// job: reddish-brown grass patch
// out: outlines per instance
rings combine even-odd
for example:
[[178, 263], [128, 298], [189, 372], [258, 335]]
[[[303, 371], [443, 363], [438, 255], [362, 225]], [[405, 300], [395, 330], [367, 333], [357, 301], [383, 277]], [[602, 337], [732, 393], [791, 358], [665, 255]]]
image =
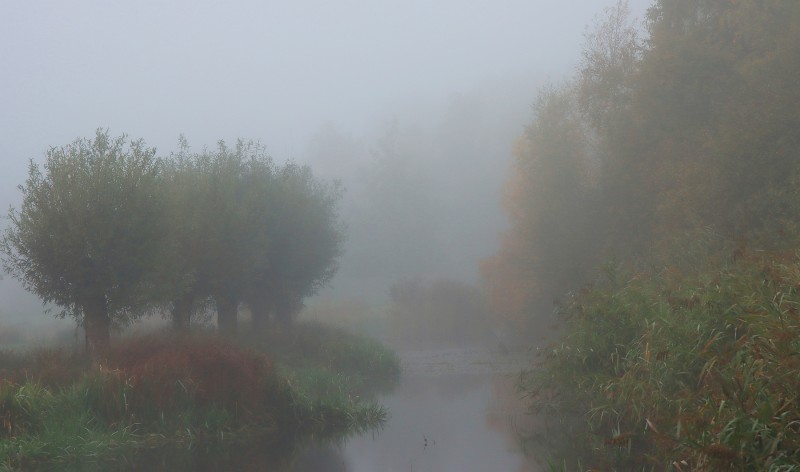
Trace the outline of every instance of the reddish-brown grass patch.
[[187, 401], [201, 408], [214, 406], [232, 411], [255, 411], [265, 399], [267, 385], [274, 374], [271, 362], [264, 355], [239, 348], [217, 339], [209, 338], [176, 338], [147, 336], [126, 340], [111, 350], [103, 367], [124, 378], [131, 391], [130, 405], [134, 410], [154, 408], [161, 411], [172, 408], [182, 408]]

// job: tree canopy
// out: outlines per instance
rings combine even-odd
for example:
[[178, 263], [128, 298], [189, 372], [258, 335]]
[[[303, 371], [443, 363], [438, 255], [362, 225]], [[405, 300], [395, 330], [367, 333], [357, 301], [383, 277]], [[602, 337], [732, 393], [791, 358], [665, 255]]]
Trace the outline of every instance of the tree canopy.
[[3, 263], [6, 271], [21, 281], [26, 289], [62, 308], [61, 315], [73, 316], [86, 327], [92, 351], [102, 352], [109, 343], [108, 330], [112, 323], [124, 324], [139, 316], [161, 296], [151, 276], [161, 256], [162, 230], [160, 226], [162, 203], [159, 198], [161, 165], [152, 148], [147, 148], [142, 140], [130, 141], [124, 136], [112, 138], [107, 131], [98, 130], [93, 140], [79, 139], [66, 146], [49, 149], [43, 170], [31, 161], [28, 180], [20, 188], [23, 194], [22, 207], [9, 213], [11, 223], [2, 240]]
[[519, 141], [507, 187], [506, 207], [512, 223], [497, 255], [483, 262], [483, 272], [497, 312], [521, 319], [539, 316], [551, 300], [584, 283], [601, 261], [611, 256], [630, 261], [687, 233], [709, 226], [728, 240], [767, 246], [785, 245], [798, 226], [797, 184], [800, 180], [800, 82], [796, 81], [800, 68], [800, 3], [789, 1], [659, 0], [649, 9], [644, 31], [629, 18], [625, 1], [608, 10], [587, 37], [579, 73], [563, 86], [545, 90], [534, 108], [533, 121]]
[[211, 299], [216, 307], [220, 332], [235, 334], [238, 308], [242, 302], [248, 304], [257, 328], [262, 328], [271, 313], [286, 321], [296, 313], [305, 297], [312, 295], [329, 281], [335, 272], [344, 234], [335, 209], [342, 192], [339, 186], [316, 179], [310, 168], [290, 162], [280, 166], [275, 164], [260, 144], [240, 140], [233, 149], [220, 141], [215, 149], [192, 153], [184, 141], [179, 152], [170, 161], [167, 174], [170, 183], [170, 217], [166, 221], [168, 238], [174, 251], [177, 270], [164, 270], [172, 277], [169, 285], [175, 288], [172, 310], [176, 328], [186, 330], [193, 309]]

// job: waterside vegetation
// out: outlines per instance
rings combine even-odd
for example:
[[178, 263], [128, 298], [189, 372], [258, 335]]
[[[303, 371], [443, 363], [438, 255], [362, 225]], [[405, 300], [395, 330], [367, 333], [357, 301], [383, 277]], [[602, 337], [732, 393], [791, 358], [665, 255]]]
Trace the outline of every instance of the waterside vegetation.
[[[0, 464], [12, 469], [22, 467], [65, 465], [88, 467], [130, 460], [135, 451], [164, 447], [190, 448], [198, 444], [241, 443], [254, 440], [292, 443], [311, 436], [332, 438], [377, 427], [386, 419], [387, 411], [373, 400], [372, 391], [365, 387], [366, 383], [380, 377], [387, 386], [397, 379], [399, 364], [395, 355], [377, 342], [322, 327], [300, 323], [284, 338], [292, 340], [266, 351], [243, 339], [239, 344], [203, 333], [187, 336], [142, 335], [115, 342], [104, 362], [94, 367], [88, 358], [65, 349], [43, 349], [24, 354], [8, 352], [2, 355], [2, 381], [0, 385], [0, 410], [4, 411], [0, 445]], [[307, 356], [300, 350], [307, 348], [302, 339], [313, 339], [322, 348]], [[361, 355], [370, 355], [371, 365], [364, 365]]]
[[554, 429], [543, 435], [554, 468], [616, 470], [800, 470], [800, 384], [799, 251], [800, 113], [800, 3], [787, 0], [654, 0], [642, 24], [632, 19], [624, 0], [607, 10], [587, 36], [577, 75], [563, 85], [544, 88], [534, 106], [534, 118], [517, 145], [505, 202], [511, 224], [498, 253], [481, 266], [495, 314], [531, 339], [546, 330], [556, 311], [562, 339], [543, 349], [543, 360], [521, 383], [534, 411], [550, 413]]
[[[800, 254], [742, 251], [734, 258], [699, 256], [693, 266], [627, 269], [608, 265], [603, 281], [574, 297], [564, 311], [566, 334], [561, 341], [544, 351], [543, 365], [523, 377], [523, 387], [531, 395], [533, 409], [550, 420], [545, 455], [558, 458], [566, 470], [573, 470], [579, 462], [603, 470], [798, 470], [800, 466], [800, 356]], [[561, 462], [567, 456], [577, 461]]]

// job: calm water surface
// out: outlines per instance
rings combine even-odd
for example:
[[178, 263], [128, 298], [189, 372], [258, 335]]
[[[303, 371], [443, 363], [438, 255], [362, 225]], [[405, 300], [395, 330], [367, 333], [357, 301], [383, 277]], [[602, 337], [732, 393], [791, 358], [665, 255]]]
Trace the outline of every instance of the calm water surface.
[[498, 355], [483, 349], [453, 349], [434, 351], [417, 351], [401, 353], [404, 366], [404, 375], [399, 386], [392, 392], [379, 399], [390, 411], [390, 418], [382, 430], [352, 438], [339, 448], [312, 448], [306, 453], [313, 457], [324, 455], [323, 450], [335, 451], [335, 463], [320, 464], [316, 461], [304, 462], [302, 455], [291, 471], [296, 472], [326, 472], [331, 471], [372, 472], [377, 471], [438, 472], [535, 471], [539, 468], [521, 453], [516, 430], [528, 427], [530, 419], [524, 412], [524, 405], [514, 387], [516, 373], [530, 365], [527, 356]]
[[530, 417], [524, 413], [524, 405], [514, 387], [517, 372], [530, 365], [526, 355], [501, 355], [482, 349], [451, 349], [447, 350], [400, 352], [405, 372], [399, 385], [390, 393], [381, 396], [377, 399], [390, 410], [390, 418], [382, 429], [344, 440], [339, 444], [311, 444], [300, 447], [295, 453], [286, 453], [287, 445], [262, 443], [204, 451], [178, 452], [179, 458], [155, 451], [134, 468], [144, 470], [226, 470], [300, 472], [400, 472], [534, 472], [542, 469], [520, 452], [517, 430], [529, 427]]

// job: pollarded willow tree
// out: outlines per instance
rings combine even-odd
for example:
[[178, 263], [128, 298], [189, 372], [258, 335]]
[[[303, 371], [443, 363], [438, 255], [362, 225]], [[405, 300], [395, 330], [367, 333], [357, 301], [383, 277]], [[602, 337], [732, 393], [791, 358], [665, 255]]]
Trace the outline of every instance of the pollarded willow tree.
[[66, 146], [49, 149], [43, 169], [31, 162], [26, 183], [19, 187], [24, 195], [20, 210], [10, 209], [10, 224], [2, 238], [2, 259], [5, 270], [46, 303], [53, 303], [62, 308], [59, 316], [73, 316], [85, 326], [90, 356], [96, 358], [107, 351], [111, 324], [125, 324], [135, 319], [160, 298], [159, 289], [152, 276], [161, 255], [162, 228], [159, 224], [162, 210], [159, 181], [161, 166], [153, 148], [148, 148], [142, 140], [130, 141], [124, 136], [112, 138], [107, 131], [97, 130], [94, 140], [79, 139]]
[[256, 266], [265, 259], [269, 240], [263, 228], [264, 213], [269, 210], [270, 201], [258, 187], [269, 187], [273, 165], [263, 146], [250, 142], [240, 141], [232, 148], [220, 141], [215, 148], [192, 153], [183, 139], [180, 152], [172, 157], [168, 163], [164, 181], [166, 200], [165, 237], [170, 253], [164, 261], [161, 273], [165, 275], [165, 284], [171, 288], [173, 324], [178, 331], [187, 331], [193, 310], [209, 301], [216, 307], [219, 332], [230, 336], [237, 332], [237, 312], [242, 299], [244, 287]]
[[94, 140], [80, 139], [67, 146], [49, 150], [43, 171], [31, 162], [20, 211], [10, 210], [10, 226], [2, 237], [3, 268], [46, 302], [61, 306], [60, 316], [72, 316], [86, 328], [90, 354], [96, 359], [108, 349], [111, 325], [125, 325], [155, 308], [170, 307], [176, 329], [187, 332], [191, 315], [196, 308], [215, 304], [220, 334], [235, 335], [239, 305], [244, 301], [254, 309], [256, 325], [274, 313], [285, 320], [310, 295], [327, 283], [335, 272], [343, 238], [336, 210], [341, 188], [316, 179], [309, 168], [290, 163], [277, 168], [261, 144], [240, 141], [233, 148], [220, 141], [216, 148], [192, 154], [183, 139], [180, 152], [163, 162], [142, 142], [110, 137], [107, 131], [99, 130]]
[[193, 308], [211, 299], [216, 307], [219, 332], [228, 336], [237, 332], [237, 312], [242, 301], [250, 306], [256, 328], [261, 330], [272, 313], [285, 321], [298, 309], [304, 298], [313, 294], [330, 280], [335, 272], [344, 237], [335, 207], [342, 193], [339, 186], [316, 179], [310, 169], [293, 163], [276, 166], [262, 145], [240, 140], [234, 148], [220, 141], [215, 149], [192, 154], [183, 140], [180, 153], [172, 156], [164, 179], [167, 198], [166, 239], [170, 252], [161, 273], [167, 275], [166, 285], [172, 289], [172, 314], [175, 327], [180, 331], [187, 331]]
[[338, 218], [337, 205], [342, 195], [342, 187], [337, 183], [329, 183], [315, 178], [310, 168], [290, 162], [273, 170], [267, 179], [266, 173], [252, 162], [249, 167], [249, 194], [255, 198], [250, 200], [250, 210], [255, 234], [264, 235], [269, 243], [262, 259], [253, 258], [243, 294], [251, 309], [256, 329], [262, 329], [270, 313], [274, 314], [278, 321], [288, 324], [301, 307], [303, 299], [313, 295], [330, 281], [338, 268], [338, 258], [341, 254], [344, 237], [343, 227]]

